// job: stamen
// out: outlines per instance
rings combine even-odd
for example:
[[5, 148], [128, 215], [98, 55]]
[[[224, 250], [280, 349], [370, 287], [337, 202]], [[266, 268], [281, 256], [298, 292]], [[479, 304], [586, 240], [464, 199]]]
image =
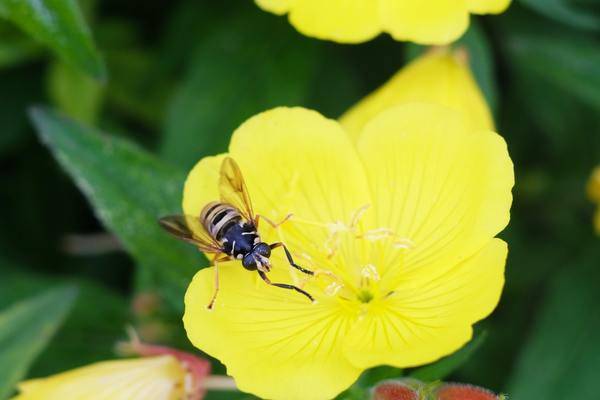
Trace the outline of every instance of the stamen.
[[413, 248], [415, 245], [411, 239], [407, 238], [398, 237], [392, 229], [386, 228], [376, 228], [366, 232], [362, 235], [356, 238], [363, 238], [369, 241], [373, 242], [382, 240], [390, 238], [394, 238], [392, 245], [394, 248], [407, 249]]
[[330, 259], [334, 257], [341, 244], [341, 239], [338, 233], [339, 232], [334, 232], [328, 237], [324, 244], [325, 249], [327, 252], [327, 258]]
[[297, 254], [298, 258], [301, 258], [311, 263], [312, 264], [313, 259], [308, 253], [304, 252]]
[[353, 231], [355, 229], [365, 213], [370, 206], [370, 204], [366, 204], [357, 209], [354, 213], [352, 218], [351, 219], [350, 227]]
[[406, 249], [410, 249], [414, 247], [415, 245], [413, 241], [407, 238], [397, 238], [393, 243], [393, 247], [398, 248]]
[[344, 286], [343, 284], [336, 282], [331, 282], [325, 289], [325, 294], [329, 296], [334, 296], [338, 294], [338, 293]]
[[360, 207], [352, 213], [349, 225], [339, 221], [327, 224], [327, 227], [329, 231], [329, 236], [325, 243], [325, 247], [328, 253], [327, 257], [330, 259], [334, 256], [341, 245], [341, 240], [340, 233], [351, 233], [357, 235], [356, 231], [358, 224], [366, 211], [371, 206], [367, 204]]
[[363, 238], [367, 240], [372, 242], [382, 240], [394, 236], [394, 232], [391, 229], [387, 228], [375, 228], [377, 229], [372, 229], [367, 231], [362, 234], [359, 238]]
[[348, 231], [350, 227], [342, 222], [340, 221], [334, 221], [336, 222], [331, 222], [326, 224], [328, 229], [330, 232], [330, 234], [336, 234], [342, 232], [346, 232]]
[[372, 264], [366, 264], [361, 270], [361, 276], [364, 278], [368, 280], [372, 280], [376, 282], [380, 280], [380, 276], [376, 267]]

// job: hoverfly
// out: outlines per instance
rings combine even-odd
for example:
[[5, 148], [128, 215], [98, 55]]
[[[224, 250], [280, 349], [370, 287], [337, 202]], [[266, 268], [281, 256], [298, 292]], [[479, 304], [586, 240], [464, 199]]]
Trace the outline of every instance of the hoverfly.
[[313, 271], [306, 269], [295, 263], [290, 252], [284, 243], [280, 242], [269, 244], [262, 241], [257, 230], [260, 218], [264, 219], [275, 227], [279, 225], [269, 221], [266, 217], [254, 214], [250, 198], [240, 168], [232, 158], [226, 157], [221, 164], [219, 186], [221, 200], [207, 203], [198, 216], [184, 215], [175, 215], [163, 217], [159, 221], [160, 225], [169, 233], [180, 239], [193, 244], [200, 250], [207, 253], [215, 254], [210, 264], [215, 267], [215, 289], [207, 309], [212, 309], [219, 290], [218, 262], [235, 259], [240, 260], [244, 268], [250, 271], [257, 271], [262, 280], [270, 285], [295, 291], [314, 301], [310, 294], [298, 287], [290, 284], [272, 282], [266, 275], [272, 269], [269, 258], [273, 249], [282, 247], [291, 266], [308, 275], [314, 275]]

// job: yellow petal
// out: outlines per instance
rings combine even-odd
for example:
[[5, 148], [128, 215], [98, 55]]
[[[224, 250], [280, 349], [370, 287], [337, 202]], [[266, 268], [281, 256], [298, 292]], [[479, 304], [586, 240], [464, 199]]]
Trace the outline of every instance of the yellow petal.
[[[335, 121], [326, 119], [316, 112], [300, 108], [277, 108], [254, 116], [237, 129], [232, 138], [228, 155], [236, 160], [242, 171], [256, 212], [277, 220], [292, 212], [296, 216], [315, 221], [329, 221], [344, 220], [357, 208], [369, 202], [366, 179], [356, 151], [341, 126]], [[183, 205], [184, 213], [198, 216], [204, 204], [219, 199], [218, 187], [219, 169], [224, 155], [203, 158], [191, 171], [185, 183]]]
[[512, 0], [468, 0], [468, 6], [469, 10], [473, 13], [480, 14], [488, 14], [486, 13], [496, 14], [500, 13], [506, 10], [510, 4]]
[[361, 42], [373, 38], [381, 31], [377, 1], [371, 0], [297, 0], [291, 8], [289, 18], [291, 23], [303, 34], [314, 37], [349, 43]]
[[[205, 310], [213, 291], [213, 269], [205, 269], [198, 273], [187, 292], [184, 321], [189, 338], [195, 346], [223, 361], [241, 389], [268, 398], [329, 399], [352, 383], [360, 372], [346, 361], [341, 353], [340, 338], [348, 328], [352, 316], [336, 307], [336, 303], [313, 291], [315, 285], [309, 284], [304, 288], [321, 301], [315, 306], [300, 294], [285, 289], [269, 287], [253, 272], [245, 271], [237, 260], [219, 265], [221, 286], [214, 312]], [[278, 222], [291, 212], [295, 216], [276, 232], [263, 221], [259, 228], [262, 239], [270, 242], [283, 239], [299, 262], [308, 267], [302, 253], [317, 259], [328, 236], [328, 230], [301, 221], [322, 223], [346, 221], [355, 210], [370, 202], [368, 186], [361, 162], [347, 134], [336, 121], [326, 119], [315, 112], [299, 108], [278, 108], [258, 115], [245, 122], [233, 135], [228, 154], [237, 161], [244, 175], [256, 212]], [[219, 158], [200, 161], [187, 179], [184, 206], [187, 212], [196, 213], [207, 202], [219, 197], [216, 192]], [[272, 258], [273, 270], [268, 274], [273, 281], [299, 284], [280, 250], [275, 250]], [[215, 189], [203, 189], [211, 182]], [[314, 382], [308, 388], [306, 381]]]
[[343, 355], [340, 343], [349, 330], [352, 317], [331, 304], [312, 304], [305, 298], [292, 291], [268, 286], [253, 273], [243, 270], [238, 263], [231, 262], [220, 266], [221, 290], [214, 310], [208, 311], [206, 307], [213, 289], [213, 268], [201, 270], [194, 278], [186, 294], [184, 324], [189, 338], [195, 346], [222, 361], [227, 367], [227, 373], [234, 377], [240, 389], [263, 398], [276, 399], [331, 399], [357, 379], [361, 369], [353, 367]]
[[158, 357], [101, 362], [48, 377], [23, 382], [19, 386], [20, 394], [14, 399], [23, 400], [62, 400], [66, 399], [89, 400], [175, 400], [184, 397], [185, 377], [186, 373], [179, 362], [171, 356], [162, 356]]
[[265, 10], [280, 15], [289, 12], [291, 23], [301, 32], [309, 36], [347, 43], [354, 43], [369, 40], [382, 31], [388, 31], [395, 39], [413, 41], [423, 44], [446, 44], [458, 39], [467, 28], [469, 20], [469, 11], [476, 13], [500, 13], [508, 7], [510, 0], [432, 0], [428, 1], [414, 0], [329, 0], [325, 1], [313, 0], [255, 0], [258, 5]]
[[[354, 146], [338, 122], [326, 119], [316, 112], [300, 108], [278, 108], [260, 114], [246, 121], [233, 135], [229, 155], [238, 162], [246, 181], [255, 212], [277, 222], [293, 213], [293, 218], [284, 224], [277, 234], [265, 221], [260, 224], [259, 231], [263, 240], [270, 242], [284, 240], [294, 255], [302, 257], [297, 261], [303, 264], [311, 263], [313, 258], [324, 254], [323, 248], [329, 237], [329, 231], [321, 226], [311, 226], [299, 221], [319, 222], [323, 225], [340, 221], [348, 221], [357, 209], [370, 203], [368, 186], [363, 168]], [[183, 206], [185, 214], [198, 215], [205, 204], [218, 198], [218, 172], [223, 155], [201, 160], [190, 173], [185, 185]], [[285, 260], [283, 266], [285, 271], [289, 270]], [[335, 269], [334, 265], [320, 266]]]
[[466, 0], [431, 0], [427, 1], [417, 0], [381, 0], [381, 16], [384, 29], [390, 33], [396, 40], [408, 40], [423, 44], [447, 44], [457, 39], [466, 31], [469, 21]]
[[485, 100], [472, 75], [463, 52], [451, 52], [447, 50], [442, 50], [428, 53], [414, 61], [394, 75], [388, 82], [351, 108], [340, 120], [342, 124], [349, 132], [353, 138], [357, 139], [365, 124], [385, 109], [408, 102], [426, 102], [437, 103], [460, 112], [464, 114], [470, 129], [475, 130], [494, 130], [491, 113]]
[[199, 216], [204, 206], [212, 201], [219, 200], [218, 184], [220, 167], [225, 155], [225, 154], [215, 156], [207, 157], [200, 160], [189, 173], [184, 185], [183, 200], [183, 210], [184, 214], [194, 216]]
[[272, 217], [283, 217], [290, 212], [299, 217], [320, 221], [333, 221], [345, 218], [358, 207], [370, 201], [368, 196], [366, 178], [355, 148], [338, 122], [324, 118], [317, 112], [301, 108], [277, 108], [252, 117], [235, 131], [231, 140], [229, 155], [237, 161], [243, 171], [256, 211]]
[[600, 203], [600, 167], [596, 167], [593, 171], [588, 181], [587, 186], [587, 193], [590, 200]]
[[297, 0], [255, 0], [256, 4], [260, 7], [266, 11], [269, 11], [277, 15], [281, 15], [287, 12], [290, 8]]
[[[358, 144], [371, 188], [375, 215], [375, 226], [389, 228], [398, 236], [412, 242], [411, 248], [404, 253], [401, 270], [405, 273], [423, 268], [435, 268], [440, 265], [453, 265], [476, 252], [507, 225], [512, 198], [511, 191], [514, 182], [513, 167], [503, 139], [495, 133], [484, 131], [474, 133], [468, 130], [461, 115], [449, 109], [435, 105], [414, 103], [388, 109], [367, 124]], [[398, 255], [390, 252], [381, 268], [392, 274], [399, 273]]]
[[229, 154], [236, 159], [245, 172], [245, 177], [257, 209], [262, 211], [279, 210], [281, 216], [288, 211], [287, 207], [291, 207], [295, 215], [323, 221], [340, 219], [345, 217], [358, 206], [369, 200], [365, 192], [367, 186], [364, 173], [357, 154], [343, 129], [336, 121], [327, 119], [314, 111], [298, 108], [277, 108], [258, 115], [245, 122], [233, 135]]
[[472, 257], [456, 265], [448, 265], [426, 274], [420, 274], [417, 279], [406, 279], [387, 299], [371, 305], [364, 318], [353, 327], [346, 341], [346, 355], [356, 365], [364, 368], [380, 364], [388, 364], [400, 367], [414, 366], [432, 362], [455, 351], [470, 339], [472, 332], [471, 325], [489, 314], [498, 303], [504, 281], [504, 269], [507, 250], [506, 244], [498, 239], [493, 239], [480, 251]]

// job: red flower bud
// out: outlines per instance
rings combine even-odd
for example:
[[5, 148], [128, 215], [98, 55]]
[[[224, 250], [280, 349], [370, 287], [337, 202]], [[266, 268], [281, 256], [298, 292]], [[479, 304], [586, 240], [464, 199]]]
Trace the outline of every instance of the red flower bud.
[[417, 392], [400, 380], [394, 381], [385, 381], [379, 384], [375, 387], [373, 391], [372, 400], [420, 400]]
[[439, 400], [501, 400], [502, 398], [488, 390], [476, 386], [465, 384], [455, 384], [444, 384], [436, 390], [436, 399]]

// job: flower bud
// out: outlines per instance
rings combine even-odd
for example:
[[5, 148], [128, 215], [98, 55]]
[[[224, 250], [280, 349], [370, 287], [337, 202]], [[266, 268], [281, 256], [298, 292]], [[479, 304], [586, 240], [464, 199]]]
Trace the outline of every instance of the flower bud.
[[504, 396], [495, 394], [487, 389], [471, 385], [465, 384], [448, 383], [441, 386], [435, 391], [436, 396], [435, 400], [503, 400]]
[[398, 379], [396, 380], [389, 380], [381, 382], [373, 389], [372, 396], [372, 400], [421, 400], [418, 391], [418, 387], [423, 385], [419, 381], [410, 379]]

